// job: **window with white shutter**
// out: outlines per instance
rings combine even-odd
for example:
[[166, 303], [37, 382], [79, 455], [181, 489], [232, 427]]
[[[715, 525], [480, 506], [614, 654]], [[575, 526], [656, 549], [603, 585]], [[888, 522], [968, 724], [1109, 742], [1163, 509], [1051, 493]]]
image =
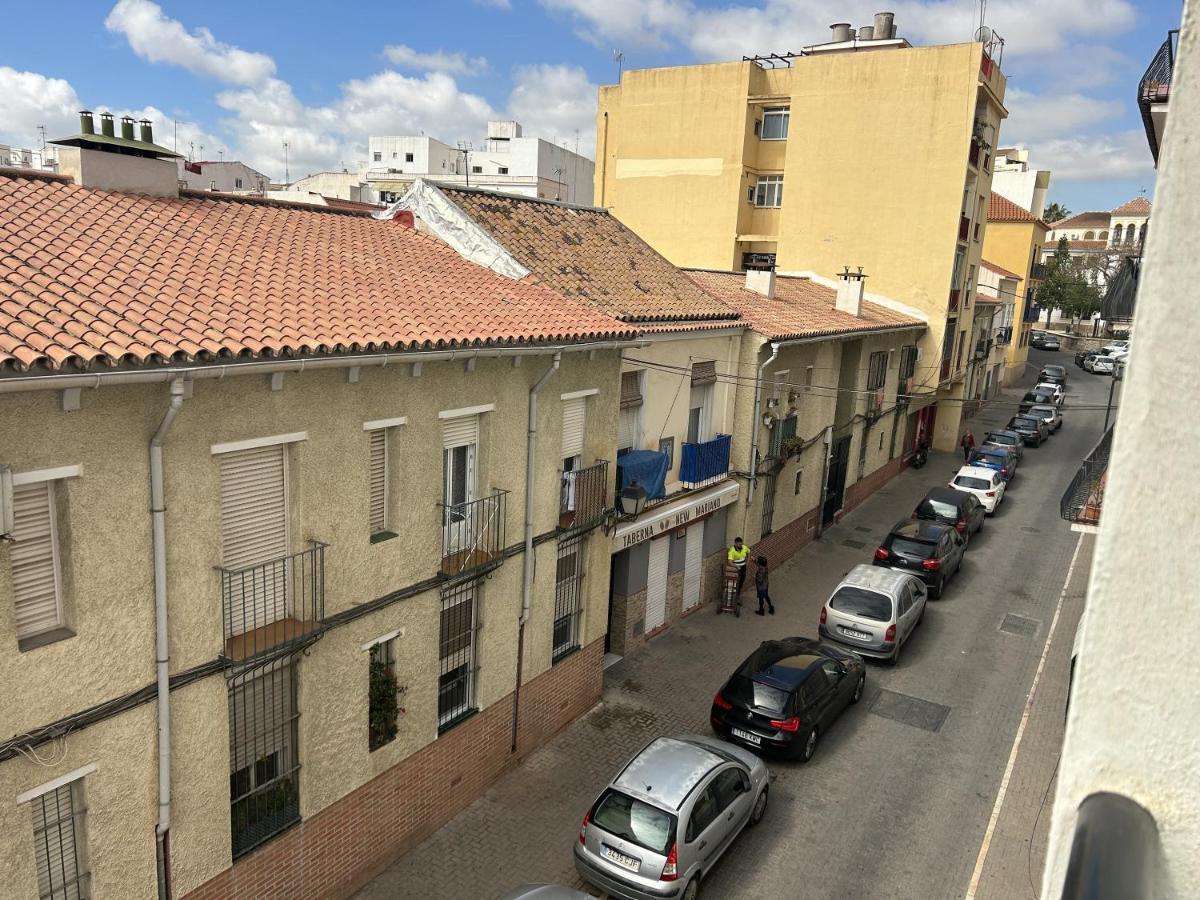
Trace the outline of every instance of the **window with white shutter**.
[[388, 510], [389, 500], [388, 468], [389, 462], [389, 429], [381, 428], [369, 431], [369, 463], [368, 467], [369, 485], [369, 520], [370, 532], [372, 537], [389, 532]]
[[642, 391], [642, 371], [622, 372], [621, 381], [621, 391], [617, 446], [619, 454], [626, 451], [636, 449], [640, 439], [641, 425], [641, 414], [643, 402]]
[[561, 456], [565, 459], [577, 457], [582, 455], [584, 447], [585, 424], [586, 418], [586, 397], [578, 397], [563, 401], [562, 448]]
[[85, 850], [85, 807], [82, 778], [35, 797], [30, 803], [32, 810], [34, 854], [37, 876], [39, 900], [84, 900], [91, 896], [90, 879]]
[[12, 536], [11, 564], [18, 639], [28, 638], [63, 626], [62, 591], [56, 518], [54, 482], [41, 481], [13, 487], [14, 525]]

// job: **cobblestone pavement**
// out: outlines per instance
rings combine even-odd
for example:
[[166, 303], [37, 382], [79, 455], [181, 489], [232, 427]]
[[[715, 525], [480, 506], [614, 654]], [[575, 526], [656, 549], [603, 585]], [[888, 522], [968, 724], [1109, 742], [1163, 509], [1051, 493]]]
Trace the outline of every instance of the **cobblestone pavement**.
[[[1058, 498], [1080, 460], [1099, 436], [1104, 411], [1070, 414], [1070, 402], [1104, 403], [1108, 382], [1073, 370], [1064, 429], [1042, 448], [1029, 449], [1009, 496], [973, 543], [962, 572], [951, 581], [944, 600], [932, 604], [897, 669], [870, 665], [866, 697], [829, 729], [810, 765], [771, 761], [772, 791], [765, 826], [743, 834], [703, 883], [707, 898], [953, 898], [965, 895], [1077, 538], [1058, 516]], [[870, 549], [896, 519], [906, 516], [928, 487], [945, 481], [959, 462], [950, 454], [933, 454], [926, 468], [903, 473], [773, 573], [777, 616], [717, 616], [706, 606], [607, 671], [602, 702], [526, 759], [468, 808], [359, 892], [359, 900], [496, 898], [519, 884], [549, 882], [584, 888], [573, 871], [571, 850], [582, 814], [616, 769], [652, 736], [706, 731], [710, 698], [730, 671], [762, 640], [787, 634], [815, 634], [819, 606], [845, 571], [869, 558]], [[1081, 564], [1067, 600], [984, 871], [979, 898], [1036, 897], [1047, 812], [1037, 815], [1056, 761], [1065, 691], [1065, 666], [1082, 602], [1087, 566]], [[882, 715], [881, 688], [949, 708], [936, 732]], [[975, 433], [1005, 422], [1018, 392], [1010, 392], [970, 423]]]

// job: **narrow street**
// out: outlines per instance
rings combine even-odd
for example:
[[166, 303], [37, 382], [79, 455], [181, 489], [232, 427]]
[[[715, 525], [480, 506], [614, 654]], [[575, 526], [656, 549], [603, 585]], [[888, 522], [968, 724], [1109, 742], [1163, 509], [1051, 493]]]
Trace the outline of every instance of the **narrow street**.
[[[1086, 588], [1093, 538], [1075, 534], [1059, 516], [1059, 496], [1100, 434], [1110, 381], [1075, 368], [1068, 353], [1031, 352], [1031, 366], [1051, 362], [1066, 365], [1070, 374], [1062, 430], [1039, 449], [1027, 448], [1020, 471], [998, 512], [972, 541], [962, 572], [950, 582], [944, 599], [932, 603], [897, 669], [870, 664], [865, 699], [834, 724], [808, 765], [770, 760], [772, 795], [763, 826], [743, 834], [704, 882], [701, 894], [713, 898], [962, 898], [978, 870], [976, 898], [1037, 898], [1048, 813], [1042, 810], [1058, 760], [1071, 647]], [[773, 573], [777, 616], [715, 616], [707, 606], [607, 672], [603, 702], [528, 758], [462, 813], [358, 893], [360, 900], [408, 898], [491, 898], [523, 883], [553, 882], [580, 887], [570, 854], [582, 813], [623, 761], [655, 735], [707, 731], [710, 698], [729, 672], [763, 639], [788, 634], [815, 635], [819, 608], [844, 572], [869, 557], [889, 525], [908, 514], [928, 487], [946, 482], [961, 462], [958, 455], [934, 454], [925, 469], [906, 471]], [[1006, 423], [1022, 391], [1012, 389], [968, 423], [976, 436]], [[995, 802], [1023, 718], [1022, 740], [1000, 808]], [[1036, 674], [1039, 685], [1026, 717], [1026, 702]], [[1046, 642], [1061, 598], [1061, 610], [1049, 648]], [[979, 851], [994, 818], [986, 860]]]

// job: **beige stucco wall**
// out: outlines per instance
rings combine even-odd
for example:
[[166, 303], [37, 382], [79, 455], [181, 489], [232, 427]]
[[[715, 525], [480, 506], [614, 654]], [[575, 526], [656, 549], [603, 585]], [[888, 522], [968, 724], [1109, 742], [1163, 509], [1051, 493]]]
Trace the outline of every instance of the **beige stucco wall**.
[[[1046, 240], [1047, 228], [1040, 222], [1003, 222], [993, 221], [988, 223], [984, 241], [983, 255], [987, 260], [1021, 276], [1016, 295], [1013, 312], [1013, 338], [1007, 350], [1006, 361], [1006, 381], [1014, 381], [1022, 375], [1028, 358], [1028, 334], [1033, 324], [1022, 321], [1027, 304], [1024, 296], [1031, 286], [1035, 291], [1040, 281], [1031, 278], [1031, 267], [1038, 259], [1039, 250]], [[1023, 342], [1021, 335], [1027, 336]]]
[[[325, 614], [332, 615], [434, 575], [440, 565], [442, 466], [440, 410], [495, 402], [496, 411], [483, 414], [478, 484], [509, 489], [505, 544], [522, 540], [527, 391], [550, 363], [548, 358], [479, 360], [473, 373], [457, 362], [425, 363], [420, 378], [403, 365], [362, 369], [359, 383], [351, 385], [343, 369], [286, 376], [282, 391], [271, 391], [266, 375], [196, 382], [165, 444], [171, 672], [212, 661], [223, 650], [222, 601], [215, 566], [220, 563], [219, 476], [211, 444], [305, 431], [308, 439], [291, 445], [289, 460], [293, 550], [311, 537], [327, 542]], [[17, 652], [8, 547], [0, 545], [0, 683], [23, 702], [0, 705], [0, 736], [14, 735], [153, 682], [154, 670], [147, 443], [166, 406], [166, 385], [111, 387], [85, 392], [81, 410], [63, 413], [54, 391], [9, 395], [0, 406], [0, 460], [19, 471], [80, 464], [83, 474], [65, 484], [71, 539], [63, 545], [73, 573], [72, 638], [24, 653]], [[439, 594], [429, 590], [327, 632], [299, 662], [301, 812], [306, 818], [436, 738]], [[44, 770], [18, 758], [0, 765], [0, 883], [26, 884], [34, 871], [27, 807], [14, 807], [17, 793], [91, 761], [99, 768], [88, 780], [88, 835], [98, 896], [149, 897], [154, 892], [155, 714], [151, 703], [66, 737], [64, 764]], [[216, 674], [172, 693], [173, 808], [172, 853], [176, 892], [181, 896], [230, 865], [227, 692], [224, 678]], [[553, 531], [558, 518], [562, 393], [590, 389], [584, 463], [614, 458], [620, 361], [617, 350], [567, 354], [540, 394], [534, 533]], [[486, 578], [480, 606], [477, 695], [481, 708], [502, 699], [514, 689], [522, 564], [518, 554]], [[397, 678], [407, 689], [398, 739], [372, 754], [367, 743], [367, 655], [361, 645], [397, 628]], [[368, 531], [365, 421], [406, 415], [392, 445], [395, 539], [371, 544]], [[550, 668], [556, 545], [549, 540], [538, 547], [524, 674], [527, 681]], [[597, 531], [588, 541], [582, 643], [602, 637], [606, 623], [608, 544]]]

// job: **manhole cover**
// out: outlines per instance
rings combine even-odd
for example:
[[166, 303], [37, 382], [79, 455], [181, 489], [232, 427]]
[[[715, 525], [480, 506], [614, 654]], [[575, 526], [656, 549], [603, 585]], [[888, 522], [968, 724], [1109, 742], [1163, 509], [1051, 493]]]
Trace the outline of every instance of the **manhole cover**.
[[846, 539], [842, 541], [842, 545], [857, 549], [861, 549], [866, 546], [865, 542], [851, 539]]
[[1031, 636], [1035, 634], [1039, 624], [1037, 620], [1013, 614], [1006, 614], [999, 627], [999, 630], [1011, 634], [1022, 636]]
[[950, 707], [884, 689], [879, 694], [869, 711], [874, 714], [925, 730], [936, 733], [945, 721], [950, 711]]
[[873, 529], [867, 526], [855, 526], [855, 530], [859, 532], [868, 533], [872, 533]]

